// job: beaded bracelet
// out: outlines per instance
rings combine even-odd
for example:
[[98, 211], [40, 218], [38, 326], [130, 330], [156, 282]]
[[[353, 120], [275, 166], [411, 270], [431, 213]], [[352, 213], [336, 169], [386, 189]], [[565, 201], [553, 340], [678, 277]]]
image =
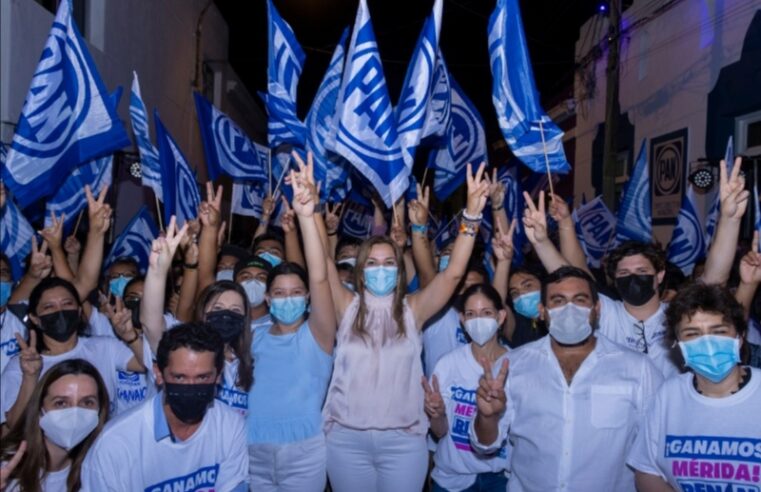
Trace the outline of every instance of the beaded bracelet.
[[417, 233], [423, 235], [427, 234], [428, 229], [428, 225], [411, 224], [411, 232], [413, 233]]
[[466, 219], [466, 220], [461, 221], [459, 229], [459, 233], [474, 237], [476, 236], [479, 230], [479, 223], [475, 221], [470, 221]]
[[483, 219], [483, 214], [481, 213], [477, 216], [472, 216], [468, 215], [467, 211], [463, 210], [461, 214], [462, 218], [465, 220], [472, 222], [479, 222]]

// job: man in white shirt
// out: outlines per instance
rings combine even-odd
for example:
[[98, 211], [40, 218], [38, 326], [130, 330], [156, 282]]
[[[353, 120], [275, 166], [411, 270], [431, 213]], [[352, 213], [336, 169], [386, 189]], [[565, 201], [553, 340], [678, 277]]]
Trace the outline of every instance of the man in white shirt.
[[148, 492], [206, 490], [243, 492], [247, 490], [248, 468], [245, 423], [241, 416], [222, 404], [214, 404], [215, 391], [220, 379], [224, 359], [222, 339], [211, 327], [201, 324], [187, 323], [165, 332], [159, 344], [154, 372], [157, 382], [164, 387], [161, 392], [145, 403], [108, 425], [90, 450], [82, 468], [82, 491], [125, 491], [143, 490]]
[[633, 472], [625, 464], [626, 455], [637, 433], [639, 420], [652, 396], [662, 382], [662, 377], [647, 357], [613, 343], [603, 335], [593, 333], [600, 307], [594, 281], [583, 271], [573, 267], [561, 267], [543, 281], [541, 315], [548, 321], [549, 335], [509, 352], [509, 375], [506, 362], [497, 377], [493, 378], [487, 363], [476, 398], [478, 412], [470, 433], [472, 446], [482, 452], [489, 453], [499, 448], [508, 438], [513, 446], [511, 468], [513, 473], [507, 485], [510, 492], [558, 490], [581, 491], [635, 491]]

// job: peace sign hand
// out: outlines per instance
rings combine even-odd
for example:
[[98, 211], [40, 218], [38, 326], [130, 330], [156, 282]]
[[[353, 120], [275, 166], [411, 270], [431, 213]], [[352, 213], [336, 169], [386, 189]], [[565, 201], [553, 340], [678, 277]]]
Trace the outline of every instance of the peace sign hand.
[[524, 197], [526, 204], [526, 208], [524, 212], [523, 222], [525, 229], [526, 235], [531, 243], [535, 244], [543, 242], [548, 239], [547, 230], [547, 225], [544, 192], [539, 192], [538, 205], [535, 205], [531, 197], [527, 192], [523, 192]]
[[758, 252], [759, 242], [759, 232], [755, 230], [753, 237], [751, 250], [742, 257], [739, 267], [739, 271], [742, 282], [748, 284], [757, 284], [761, 283], [761, 253]]
[[35, 234], [32, 237], [32, 248], [30, 258], [30, 264], [28, 272], [29, 275], [34, 278], [40, 280], [49, 276], [52, 270], [52, 258], [46, 254], [48, 247], [47, 242], [44, 240], [39, 248]]
[[204, 227], [209, 227], [214, 228], [219, 227], [221, 215], [221, 203], [223, 192], [223, 188], [220, 184], [215, 192], [212, 182], [207, 182], [206, 184], [207, 200], [200, 203], [199, 208], [198, 215], [201, 222]]
[[497, 168], [495, 167], [492, 171], [491, 179], [488, 175], [484, 176], [489, 184], [489, 196], [491, 203], [491, 207], [494, 209], [499, 209], [503, 207], [505, 196], [505, 184], [497, 180]]
[[115, 303], [112, 307], [109, 303], [106, 308], [106, 315], [110, 321], [113, 329], [115, 333], [122, 341], [133, 340], [138, 333], [132, 323], [132, 314], [130, 310], [126, 308], [121, 297], [115, 296]]
[[106, 196], [109, 186], [103, 186], [96, 200], [93, 196], [90, 186], [86, 184], [85, 190], [88, 206], [88, 214], [90, 230], [99, 234], [105, 234], [110, 226], [110, 222], [112, 210], [109, 204], [105, 203]]
[[424, 376], [420, 379], [425, 393], [424, 400], [424, 408], [426, 413], [430, 419], [435, 419], [445, 415], [445, 405], [442, 397], [440, 391], [437, 376], [433, 374], [431, 384], [429, 384], [427, 378]]
[[336, 234], [340, 224], [340, 217], [343, 206], [343, 202], [339, 202], [332, 205], [328, 203], [325, 209], [325, 223], [326, 231], [328, 235], [332, 235]]
[[62, 214], [60, 218], [55, 217], [55, 212], [51, 211], [51, 225], [39, 231], [38, 231], [53, 252], [62, 249], [62, 244], [63, 226], [65, 218], [65, 214]]
[[498, 262], [511, 262], [514, 255], [513, 235], [517, 224], [517, 219], [512, 219], [510, 226], [506, 234], [502, 232], [498, 224], [496, 224], [496, 230], [492, 240], [492, 248], [495, 256]]
[[186, 222], [181, 229], [177, 230], [176, 221], [175, 216], [172, 216], [166, 230], [166, 235], [158, 238], [152, 242], [151, 251], [149, 258], [149, 268], [166, 274], [171, 266], [172, 260], [177, 249], [187, 231], [188, 225]]
[[496, 377], [493, 376], [491, 363], [483, 358], [480, 362], [484, 369], [484, 373], [479, 382], [479, 387], [476, 394], [476, 401], [479, 414], [485, 417], [499, 416], [506, 410], [506, 396], [504, 388], [508, 373], [509, 361], [505, 358]]
[[417, 192], [417, 199], [411, 200], [408, 206], [408, 214], [410, 222], [414, 225], [419, 226], [425, 226], [428, 222], [428, 216], [430, 193], [430, 188], [426, 186], [423, 190], [420, 184], [416, 184]]
[[20, 348], [19, 359], [21, 371], [24, 376], [32, 378], [36, 380], [41, 372], [42, 364], [42, 359], [37, 350], [37, 335], [36, 331], [32, 329], [29, 333], [29, 341], [28, 345], [19, 332], [14, 335]]
[[466, 211], [468, 215], [474, 217], [480, 215], [484, 208], [488, 198], [489, 188], [489, 182], [484, 177], [485, 164], [483, 161], [479, 166], [475, 174], [473, 174], [470, 162], [466, 166], [467, 194], [467, 200]]
[[740, 220], [747, 209], [750, 193], [749, 191], [744, 189], [745, 185], [745, 177], [740, 175], [742, 161], [742, 157], [737, 157], [729, 177], [727, 175], [727, 163], [722, 159], [720, 163], [720, 212], [722, 218], [734, 220]]
[[549, 214], [556, 222], [560, 223], [564, 220], [570, 218], [571, 216], [570, 210], [567, 202], [559, 196], [554, 194], [550, 195], [551, 200], [549, 206]]
[[11, 459], [5, 464], [0, 467], [0, 491], [3, 491], [8, 486], [9, 478], [14, 470], [20, 462], [27, 448], [27, 441], [21, 441], [18, 448]]

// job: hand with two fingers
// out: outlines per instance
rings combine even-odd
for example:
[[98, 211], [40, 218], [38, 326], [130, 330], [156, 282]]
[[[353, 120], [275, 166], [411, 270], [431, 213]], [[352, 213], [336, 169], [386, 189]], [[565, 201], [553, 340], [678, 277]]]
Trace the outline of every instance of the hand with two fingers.
[[476, 401], [479, 414], [484, 417], [500, 417], [505, 411], [507, 402], [505, 390], [505, 385], [508, 373], [509, 363], [508, 359], [504, 359], [501, 365], [499, 372], [494, 377], [491, 363], [483, 358], [480, 362], [485, 371], [479, 381], [479, 385], [476, 395]]
[[430, 384], [424, 375], [421, 380], [424, 391], [424, 409], [428, 417], [432, 420], [445, 416], [446, 412], [445, 404], [440, 391], [438, 380], [436, 375], [433, 375]]

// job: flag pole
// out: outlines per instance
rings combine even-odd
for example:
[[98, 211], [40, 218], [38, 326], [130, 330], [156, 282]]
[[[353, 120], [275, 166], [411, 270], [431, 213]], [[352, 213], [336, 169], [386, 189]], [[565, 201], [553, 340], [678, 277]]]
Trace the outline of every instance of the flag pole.
[[228, 233], [227, 242], [231, 244], [231, 240], [233, 221], [233, 204], [231, 199], [230, 208], [230, 209], [228, 221]]
[[429, 168], [430, 167], [426, 166], [424, 172], [421, 183], [421, 187], [424, 188]]
[[164, 231], [163, 223], [162, 214], [158, 197], [154, 194], [155, 203], [156, 207], [158, 221], [159, 223], [159, 227], [160, 231]]
[[268, 196], [272, 197], [272, 180], [271, 182], [272, 174], [272, 163], [271, 154], [272, 150], [270, 149], [268, 153], [268, 179], [269, 191]]
[[542, 120], [540, 118], [539, 122], [541, 139], [542, 140], [543, 150], [545, 161], [546, 169], [548, 177], [548, 181], [551, 195], [554, 197], [554, 190], [548, 155], [544, 133]]
[[[290, 162], [289, 160], [289, 164], [283, 171], [283, 172], [278, 180], [275, 190], [274, 189], [274, 194], [277, 194], [279, 188], [283, 180], [283, 179], [288, 171], [290, 166]], [[271, 197], [275, 196], [272, 194], [270, 194], [270, 198]]]
[[79, 213], [72, 236], [76, 236], [76, 234], [80, 225], [83, 215], [84, 211], [84, 207]]

